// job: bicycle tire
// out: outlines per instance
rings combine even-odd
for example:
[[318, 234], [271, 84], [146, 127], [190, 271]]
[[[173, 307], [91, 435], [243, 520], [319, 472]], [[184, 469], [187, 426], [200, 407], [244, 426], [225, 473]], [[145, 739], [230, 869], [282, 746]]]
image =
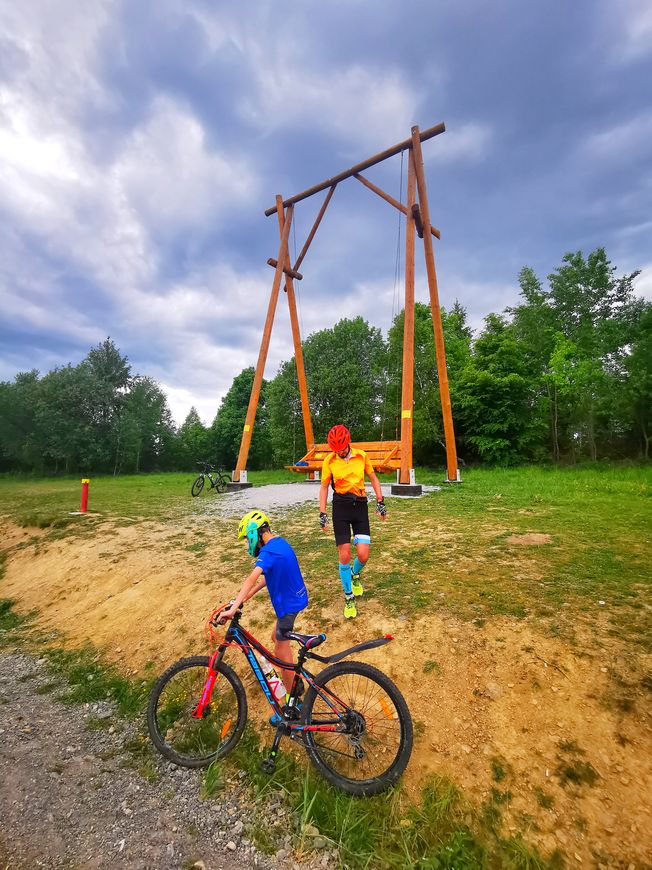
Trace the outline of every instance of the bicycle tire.
[[[304, 732], [304, 745], [313, 765], [332, 785], [352, 795], [369, 796], [381, 793], [396, 783], [408, 765], [413, 745], [413, 725], [408, 707], [399, 689], [384, 673], [369, 664], [351, 661], [334, 664], [320, 673], [315, 680], [316, 687], [328, 689], [345, 703], [348, 710], [356, 710], [356, 714], [363, 717], [365, 724], [364, 731], [359, 738], [331, 732]], [[323, 699], [312, 685], [306, 693], [303, 705], [303, 723], [309, 726], [330, 713]], [[343, 695], [352, 694], [366, 681], [359, 708]], [[387, 748], [379, 748], [385, 732], [396, 745], [390, 757], [386, 756]], [[366, 773], [371, 773], [369, 761], [378, 761], [382, 753], [380, 765], [384, 768], [366, 776], [363, 761], [367, 761]], [[358, 758], [353, 754], [355, 745], [361, 745], [365, 758]], [[347, 767], [355, 776], [347, 775], [337, 767], [338, 763]], [[381, 712], [378, 719], [375, 711], [377, 707]], [[372, 683], [378, 688], [374, 692]]]
[[222, 493], [226, 492], [228, 484], [228, 479], [218, 472], [216, 479], [216, 486], [218, 493]]
[[204, 475], [200, 475], [193, 483], [191, 489], [191, 493], [193, 497], [199, 496], [204, 487], [205, 480]]
[[[237, 714], [221, 721], [224, 712], [218, 708], [216, 716], [211, 717], [213, 710], [202, 720], [193, 719], [190, 714], [200, 697], [208, 672], [209, 656], [195, 656], [182, 659], [170, 666], [157, 680], [151, 692], [147, 709], [147, 725], [152, 742], [161, 754], [177, 765], [192, 768], [205, 767], [215, 760], [225, 756], [234, 749], [241, 737], [247, 720], [248, 710], [245, 690], [236, 672], [222, 661], [218, 664], [217, 671], [230, 684], [237, 706]], [[182, 696], [183, 683], [167, 704], [171, 706], [163, 713], [160, 702], [165, 690], [177, 675], [193, 670], [198, 672], [190, 676], [191, 684], [187, 699]], [[216, 748], [207, 747], [208, 751], [198, 756], [181, 751], [184, 745], [203, 745], [206, 740], [211, 745], [216, 739], [221, 739]], [[221, 689], [219, 678], [215, 685], [210, 707], [214, 709], [216, 694]], [[169, 741], [172, 731], [180, 740], [175, 748]], [[227, 698], [226, 707], [231, 702]]]

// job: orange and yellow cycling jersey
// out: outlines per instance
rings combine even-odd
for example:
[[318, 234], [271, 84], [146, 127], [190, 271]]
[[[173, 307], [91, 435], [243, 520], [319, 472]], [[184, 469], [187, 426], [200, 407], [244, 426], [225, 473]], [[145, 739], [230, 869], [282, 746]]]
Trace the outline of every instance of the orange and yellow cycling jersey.
[[374, 469], [366, 453], [362, 450], [352, 447], [348, 459], [342, 459], [335, 453], [330, 453], [323, 461], [321, 476], [322, 485], [328, 485], [332, 479], [335, 491], [342, 494], [349, 492], [358, 496], [365, 496], [364, 476], [374, 474]]

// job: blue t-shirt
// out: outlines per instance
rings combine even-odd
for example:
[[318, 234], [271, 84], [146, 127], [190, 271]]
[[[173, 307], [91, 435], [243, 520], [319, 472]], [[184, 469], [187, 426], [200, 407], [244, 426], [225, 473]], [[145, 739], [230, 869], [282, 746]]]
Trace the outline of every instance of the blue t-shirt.
[[298, 561], [293, 549], [287, 541], [279, 537], [273, 537], [261, 549], [255, 564], [262, 569], [272, 604], [279, 619], [289, 613], [296, 613], [304, 609], [308, 603], [308, 593], [299, 566]]

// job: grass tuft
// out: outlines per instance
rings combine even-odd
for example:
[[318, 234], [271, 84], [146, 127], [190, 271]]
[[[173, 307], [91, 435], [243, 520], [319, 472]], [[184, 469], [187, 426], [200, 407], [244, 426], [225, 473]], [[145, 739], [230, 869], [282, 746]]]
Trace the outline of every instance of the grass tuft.
[[116, 704], [118, 715], [125, 718], [132, 719], [143, 711], [151, 685], [150, 681], [133, 682], [121, 675], [115, 667], [102, 661], [98, 653], [90, 645], [76, 650], [67, 650], [59, 648], [47, 649], [44, 654], [47, 658], [50, 670], [66, 681], [67, 685], [60, 697], [63, 702], [72, 704], [96, 702], [102, 700], [111, 700]]
[[203, 773], [200, 791], [200, 796], [204, 799], [208, 799], [214, 796], [223, 790], [225, 782], [224, 770], [222, 764], [219, 760], [214, 760]]

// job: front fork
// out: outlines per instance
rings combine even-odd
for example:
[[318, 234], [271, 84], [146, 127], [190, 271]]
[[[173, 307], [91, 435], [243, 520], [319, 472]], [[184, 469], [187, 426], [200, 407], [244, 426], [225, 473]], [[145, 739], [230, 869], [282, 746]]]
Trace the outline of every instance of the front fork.
[[208, 714], [209, 710], [212, 693], [218, 676], [217, 666], [224, 656], [224, 647], [220, 646], [210, 657], [208, 667], [208, 676], [203, 688], [200, 700], [197, 705], [192, 711], [191, 716], [197, 719], [202, 719]]

